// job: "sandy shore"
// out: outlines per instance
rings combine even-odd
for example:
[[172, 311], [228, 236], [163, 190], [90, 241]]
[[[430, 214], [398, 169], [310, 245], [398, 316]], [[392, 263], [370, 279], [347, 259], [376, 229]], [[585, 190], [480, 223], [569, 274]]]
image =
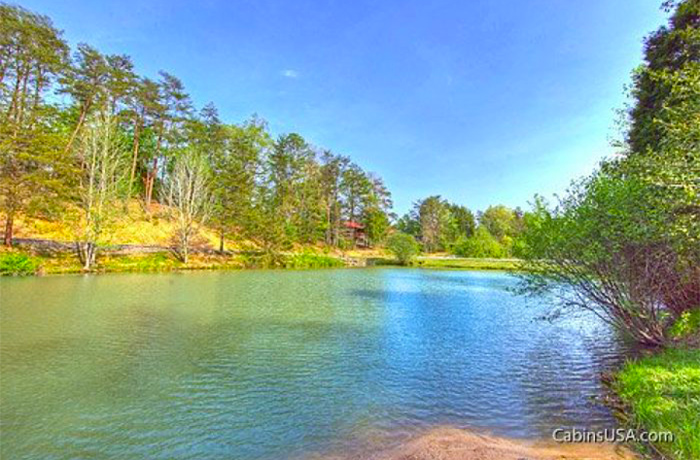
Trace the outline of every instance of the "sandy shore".
[[349, 457], [335, 456], [327, 458], [327, 460], [491, 460], [636, 460], [640, 458], [626, 448], [612, 444], [560, 444], [548, 441], [536, 442], [501, 438], [453, 428], [437, 428], [411, 439], [399, 447], [366, 455]]

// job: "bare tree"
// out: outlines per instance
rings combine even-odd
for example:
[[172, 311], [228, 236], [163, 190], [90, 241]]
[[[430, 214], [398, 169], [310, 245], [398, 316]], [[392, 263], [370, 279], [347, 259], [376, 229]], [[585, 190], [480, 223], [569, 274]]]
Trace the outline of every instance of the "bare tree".
[[177, 247], [176, 252], [182, 262], [188, 263], [191, 242], [196, 233], [198, 224], [203, 224], [209, 216], [212, 202], [212, 196], [210, 186], [211, 174], [205, 156], [193, 150], [187, 150], [176, 159], [174, 168], [165, 185], [163, 192], [163, 200], [169, 207], [175, 218]]
[[82, 217], [77, 236], [77, 252], [85, 270], [91, 269], [95, 261], [97, 244], [101, 236], [111, 223], [114, 217], [115, 203], [119, 199], [120, 188], [125, 178], [124, 174], [127, 151], [119, 136], [116, 118], [107, 110], [102, 110], [87, 120], [75, 150], [76, 159], [81, 172], [77, 190], [77, 203], [82, 212]]

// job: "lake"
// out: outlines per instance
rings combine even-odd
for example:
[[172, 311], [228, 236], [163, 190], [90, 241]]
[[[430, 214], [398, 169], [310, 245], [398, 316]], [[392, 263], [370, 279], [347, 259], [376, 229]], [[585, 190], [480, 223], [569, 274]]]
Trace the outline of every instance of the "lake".
[[623, 347], [606, 326], [589, 314], [549, 321], [539, 319], [551, 306], [549, 299], [525, 299], [510, 293], [517, 279], [502, 273], [378, 268], [298, 271], [240, 271], [175, 274], [127, 274], [0, 279], [0, 454], [7, 459], [123, 458], [178, 459], [264, 459], [299, 458], [337, 452], [352, 452], [394, 443], [431, 427], [444, 425], [482, 429], [494, 434], [522, 438], [549, 438], [554, 427], [607, 428], [616, 426], [613, 417], [595, 398], [603, 394], [598, 374], [619, 362]]

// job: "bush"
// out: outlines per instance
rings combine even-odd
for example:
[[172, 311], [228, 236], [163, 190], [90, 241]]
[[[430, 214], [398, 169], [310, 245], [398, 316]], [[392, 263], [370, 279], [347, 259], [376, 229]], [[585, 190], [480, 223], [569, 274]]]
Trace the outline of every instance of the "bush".
[[474, 235], [459, 242], [455, 246], [453, 250], [454, 254], [464, 257], [483, 258], [502, 258], [506, 256], [506, 250], [489, 232], [485, 227], [481, 226], [476, 231]]
[[527, 249], [528, 272], [523, 275], [523, 291], [538, 295], [546, 291], [553, 293], [567, 307], [593, 311], [606, 322], [643, 344], [653, 346], [664, 344], [669, 337], [669, 326], [687, 310], [698, 305], [697, 270], [692, 255], [679, 250], [667, 231], [669, 222], [673, 220], [673, 210], [666, 209], [654, 197], [655, 190], [635, 177], [620, 178], [613, 164], [603, 164], [601, 169], [588, 178], [572, 185], [568, 195], [561, 199], [554, 209], [539, 208], [535, 212], [539, 217], [532, 220], [524, 235]]
[[387, 248], [396, 258], [400, 264], [407, 265], [416, 257], [419, 252], [419, 246], [413, 236], [403, 233], [396, 233], [389, 238], [387, 244]]
[[669, 330], [670, 336], [673, 338], [682, 338], [694, 334], [700, 334], [700, 307], [693, 310], [685, 311]]
[[39, 266], [38, 260], [25, 254], [17, 253], [6, 253], [1, 255], [0, 256], [0, 276], [16, 276], [31, 275], [35, 274]]

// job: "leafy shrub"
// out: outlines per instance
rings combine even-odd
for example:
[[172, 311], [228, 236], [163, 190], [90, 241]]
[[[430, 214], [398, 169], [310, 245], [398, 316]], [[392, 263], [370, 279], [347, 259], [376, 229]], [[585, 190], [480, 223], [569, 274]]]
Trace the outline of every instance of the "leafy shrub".
[[0, 276], [4, 276], [13, 275], [18, 276], [35, 274], [39, 266], [38, 260], [25, 254], [17, 253], [5, 253], [0, 255]]
[[463, 257], [484, 258], [504, 258], [507, 254], [505, 248], [490, 233], [484, 226], [479, 226], [474, 235], [468, 238], [462, 240], [456, 244], [453, 250], [455, 254]]
[[681, 338], [693, 334], [700, 334], [700, 307], [693, 310], [685, 311], [669, 330], [671, 337], [676, 338]]
[[400, 264], [405, 265], [409, 264], [417, 255], [419, 252], [419, 246], [413, 236], [403, 233], [394, 233], [388, 240], [387, 245], [387, 249], [392, 252]]

